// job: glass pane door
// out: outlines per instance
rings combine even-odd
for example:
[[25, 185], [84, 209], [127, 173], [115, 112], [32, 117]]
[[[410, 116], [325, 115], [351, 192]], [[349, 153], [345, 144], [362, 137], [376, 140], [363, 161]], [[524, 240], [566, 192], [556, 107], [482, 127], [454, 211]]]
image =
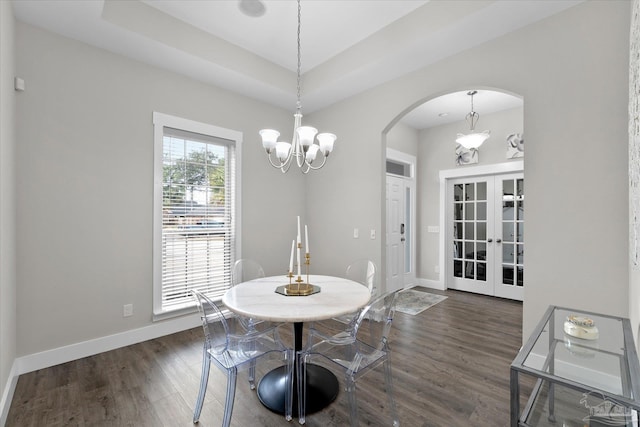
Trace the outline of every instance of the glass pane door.
[[524, 274], [524, 182], [523, 173], [453, 179], [448, 182], [448, 210], [447, 215], [449, 227], [446, 238], [448, 243], [447, 276], [447, 287], [455, 289], [519, 300], [523, 300]]
[[497, 284], [495, 294], [502, 297], [523, 300], [524, 274], [524, 180], [521, 174], [497, 177], [500, 181], [497, 191], [499, 191], [497, 202], [501, 203], [500, 218], [496, 218], [499, 222], [502, 235], [501, 250], [501, 261], [496, 265], [497, 273]]
[[449, 287], [473, 292], [493, 294], [493, 267], [487, 269], [488, 255], [488, 249], [487, 241], [489, 233], [493, 233], [493, 207], [489, 204], [488, 195], [492, 194], [489, 188], [492, 184], [486, 179], [461, 179], [453, 181], [452, 194], [452, 220], [453, 230], [450, 239], [451, 252], [453, 256], [449, 265], [451, 269], [453, 278]]

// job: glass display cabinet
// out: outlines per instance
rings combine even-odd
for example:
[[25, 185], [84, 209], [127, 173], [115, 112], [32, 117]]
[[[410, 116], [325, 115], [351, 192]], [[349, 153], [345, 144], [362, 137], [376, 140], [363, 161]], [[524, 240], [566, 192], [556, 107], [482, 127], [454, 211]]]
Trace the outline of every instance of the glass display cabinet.
[[[608, 426], [638, 426], [638, 412], [640, 408], [640, 369], [630, 323], [628, 319], [554, 306], [550, 306], [526, 343], [511, 364], [510, 376], [511, 394], [511, 426], [597, 427]], [[521, 412], [520, 403], [521, 375], [533, 377], [536, 381], [529, 399]]]

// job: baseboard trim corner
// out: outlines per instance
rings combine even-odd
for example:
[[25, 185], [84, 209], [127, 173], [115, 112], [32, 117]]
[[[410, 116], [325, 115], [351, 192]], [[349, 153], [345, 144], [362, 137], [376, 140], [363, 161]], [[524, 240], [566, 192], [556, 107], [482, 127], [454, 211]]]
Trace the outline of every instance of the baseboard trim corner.
[[436, 280], [427, 279], [421, 278], [417, 278], [417, 284], [420, 286], [443, 291], [446, 290], [446, 289], [443, 282]]
[[5, 385], [1, 400], [0, 401], [0, 426], [5, 426], [6, 422], [17, 383], [19, 375], [17, 371], [18, 364], [15, 359]]

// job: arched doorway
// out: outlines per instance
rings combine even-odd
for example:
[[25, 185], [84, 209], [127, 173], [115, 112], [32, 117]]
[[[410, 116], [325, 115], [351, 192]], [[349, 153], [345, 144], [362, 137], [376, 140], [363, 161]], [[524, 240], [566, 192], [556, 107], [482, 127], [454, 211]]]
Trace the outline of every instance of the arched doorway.
[[[502, 230], [508, 231], [509, 225], [492, 223], [492, 237], [482, 233], [483, 222], [491, 221], [476, 216], [488, 201], [481, 201], [473, 207], [474, 211], [462, 211], [468, 217], [458, 218], [456, 226], [462, 227], [462, 234], [453, 236], [452, 219], [442, 221], [443, 212], [454, 211], [452, 201], [447, 199], [447, 187], [441, 185], [441, 179], [450, 180], [459, 172], [461, 176], [472, 177], [472, 172], [482, 175], [490, 175], [495, 171], [522, 166], [522, 161], [523, 151], [523, 101], [521, 97], [501, 90], [476, 88], [465, 89], [438, 95], [417, 103], [400, 114], [383, 134], [386, 148], [416, 156], [415, 224], [412, 236], [405, 236], [407, 240], [415, 242], [413, 253], [415, 281], [402, 286], [420, 285], [440, 289], [457, 286], [455, 275], [462, 274], [462, 282], [473, 276], [474, 281], [487, 280], [487, 264], [487, 245], [492, 245], [493, 254], [508, 255], [513, 252], [514, 261], [510, 262], [512, 274], [506, 274], [508, 256], [490, 268], [501, 273], [494, 277], [506, 277], [518, 286], [523, 286], [524, 242], [513, 241], [503, 245]], [[475, 110], [481, 117], [475, 124], [477, 131], [491, 130], [491, 137], [471, 155], [461, 155], [456, 139], [457, 133], [470, 133], [470, 126], [464, 116]], [[392, 234], [395, 225], [388, 223], [398, 216], [386, 211], [387, 245], [385, 263], [388, 282], [391, 271], [400, 267], [389, 264], [398, 260], [389, 256], [389, 247], [396, 243]], [[523, 239], [524, 224], [513, 222], [514, 235], [507, 239]], [[520, 146], [509, 150], [509, 137], [518, 139]], [[468, 94], [472, 90], [478, 91], [473, 97], [473, 109]], [[469, 287], [463, 290], [483, 292]], [[445, 177], [441, 178], [441, 171], [446, 171]], [[455, 258], [453, 247], [458, 251]], [[502, 212], [501, 206], [495, 211]], [[462, 197], [470, 197], [470, 192]]]

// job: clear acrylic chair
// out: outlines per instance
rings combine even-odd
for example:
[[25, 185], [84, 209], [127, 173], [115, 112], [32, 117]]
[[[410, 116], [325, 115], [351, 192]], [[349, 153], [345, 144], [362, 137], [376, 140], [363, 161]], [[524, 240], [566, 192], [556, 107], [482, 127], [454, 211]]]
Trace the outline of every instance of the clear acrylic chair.
[[250, 371], [249, 380], [251, 389], [255, 388], [254, 380], [256, 361], [265, 358], [283, 358], [286, 362], [285, 367], [288, 380], [285, 390], [285, 417], [289, 422], [292, 418], [292, 406], [293, 384], [291, 379], [293, 373], [295, 357], [294, 351], [284, 346], [279, 339], [277, 327], [263, 332], [249, 331], [244, 326], [236, 317], [226, 317], [220, 309], [217, 304], [200, 292], [192, 291], [201, 314], [205, 338], [203, 349], [203, 359], [200, 386], [193, 417], [193, 423], [198, 423], [207, 389], [211, 361], [227, 375], [225, 406], [222, 427], [228, 427], [230, 424], [234, 403], [237, 375], [238, 371], [246, 369]]
[[[231, 286], [235, 286], [240, 283], [259, 278], [265, 277], [264, 271], [261, 265], [252, 259], [244, 258], [242, 259], [238, 259], [234, 264], [231, 277]], [[278, 326], [269, 322], [237, 315], [240, 322], [242, 322], [246, 329], [263, 331], [269, 328]]]
[[376, 298], [362, 310], [356, 320], [346, 331], [334, 336], [327, 335], [312, 327], [310, 328], [307, 344], [298, 354], [297, 371], [299, 380], [298, 385], [299, 423], [304, 424], [305, 420], [306, 394], [305, 396], [306, 364], [311, 363], [322, 364], [333, 370], [338, 369], [343, 374], [349, 405], [351, 426], [358, 426], [358, 415], [356, 393], [356, 382], [360, 377], [381, 364], [384, 366], [385, 387], [389, 401], [389, 406], [393, 427], [400, 426], [393, 394], [391, 369], [389, 354], [388, 338], [395, 310], [397, 292], [391, 292]]
[[[368, 288], [373, 300], [375, 293], [375, 284], [376, 266], [374, 262], [368, 259], [359, 259], [349, 265], [346, 270], [345, 277], [356, 282], [360, 283]], [[332, 318], [332, 320], [344, 325], [348, 325], [355, 321], [360, 311]], [[327, 324], [330, 322], [325, 322], [325, 326], [332, 327]]]
[[376, 266], [374, 262], [368, 259], [359, 259], [349, 265], [346, 270], [346, 278], [357, 282], [367, 286], [371, 294], [375, 295], [375, 284]]
[[261, 265], [257, 262], [251, 259], [243, 258], [245, 259], [238, 259], [234, 264], [232, 272], [232, 286], [236, 286], [237, 284], [258, 278], [266, 277], [264, 271]]

